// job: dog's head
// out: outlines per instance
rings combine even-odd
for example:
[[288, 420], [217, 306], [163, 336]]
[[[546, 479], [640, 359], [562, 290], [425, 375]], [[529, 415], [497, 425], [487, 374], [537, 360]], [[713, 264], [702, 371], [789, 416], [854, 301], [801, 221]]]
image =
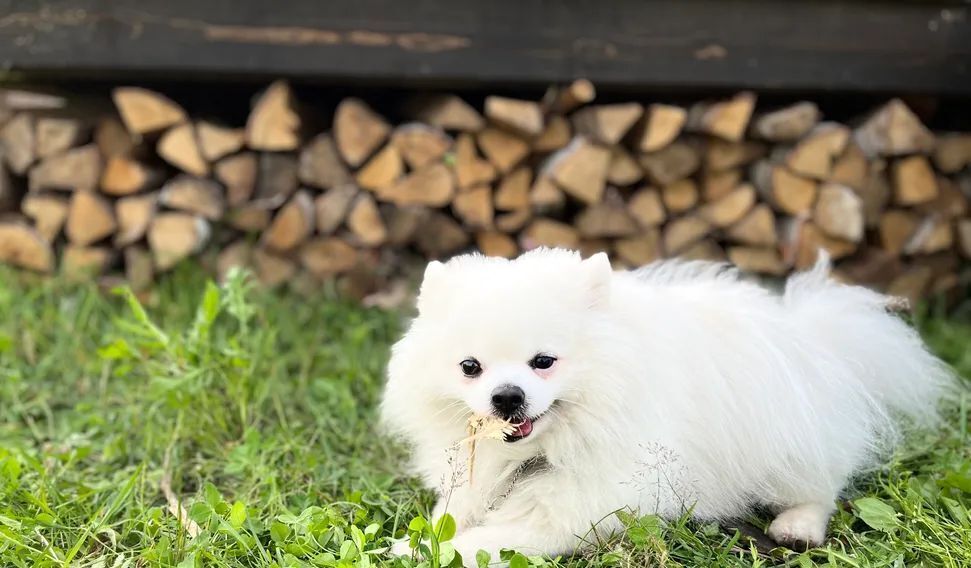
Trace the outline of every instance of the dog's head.
[[544, 432], [554, 427], [566, 404], [576, 401], [582, 389], [591, 388], [590, 337], [609, 298], [612, 272], [606, 255], [599, 254], [583, 261], [577, 253], [561, 250], [540, 249], [510, 260], [470, 255], [458, 257], [446, 263], [432, 262], [426, 269], [418, 301], [419, 314], [402, 340], [395, 345], [389, 367], [389, 378], [382, 409], [384, 420], [414, 439], [439, 440], [447, 431], [456, 436], [471, 414], [494, 415], [511, 421], [517, 428], [505, 441], [528, 444], [542, 439]]

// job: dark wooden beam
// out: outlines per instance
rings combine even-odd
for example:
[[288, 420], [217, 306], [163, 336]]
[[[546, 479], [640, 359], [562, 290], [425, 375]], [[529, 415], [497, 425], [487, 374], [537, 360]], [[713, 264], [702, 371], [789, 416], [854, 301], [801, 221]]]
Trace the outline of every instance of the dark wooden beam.
[[971, 6], [961, 2], [825, 0], [221, 0], [0, 0], [0, 67], [25, 72], [69, 72], [131, 79], [152, 74], [185, 78], [238, 77], [260, 79], [279, 76], [330, 81], [359, 80], [391, 85], [427, 83], [537, 85], [585, 77], [604, 87], [649, 88], [756, 88], [766, 90], [818, 90], [971, 95]]

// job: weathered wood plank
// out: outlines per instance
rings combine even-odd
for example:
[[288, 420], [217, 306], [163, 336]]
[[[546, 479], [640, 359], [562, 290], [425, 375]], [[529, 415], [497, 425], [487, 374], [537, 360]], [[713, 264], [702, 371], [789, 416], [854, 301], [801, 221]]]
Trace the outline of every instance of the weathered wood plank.
[[173, 73], [182, 77], [219, 75], [262, 79], [279, 76], [340, 80], [514, 84], [544, 85], [584, 77], [603, 87], [721, 87], [771, 89], [824, 89], [971, 94], [971, 7], [959, 1], [892, 2], [788, 0], [615, 0], [607, 5], [590, 1], [479, 0], [354, 0], [269, 2], [258, 0], [48, 0], [0, 0], [0, 66], [17, 70], [96, 72], [128, 76]]

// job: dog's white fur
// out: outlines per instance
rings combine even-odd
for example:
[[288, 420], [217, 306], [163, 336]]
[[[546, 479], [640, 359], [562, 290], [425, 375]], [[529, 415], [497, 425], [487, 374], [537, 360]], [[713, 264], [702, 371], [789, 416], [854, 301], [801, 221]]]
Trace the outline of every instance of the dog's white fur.
[[[613, 511], [629, 508], [673, 518], [688, 510], [700, 520], [735, 519], [755, 505], [778, 511], [769, 535], [783, 543], [821, 543], [836, 499], [853, 474], [874, 465], [896, 439], [898, 418], [929, 422], [951, 374], [924, 346], [916, 333], [886, 309], [890, 298], [860, 287], [840, 284], [829, 278], [828, 261], [790, 279], [781, 296], [740, 278], [734, 271], [715, 263], [664, 261], [633, 272], [614, 272], [602, 253], [584, 261], [573, 251], [540, 249], [510, 260], [468, 255], [428, 265], [418, 300], [419, 315], [393, 349], [382, 407], [383, 421], [412, 444], [415, 472], [442, 496], [433, 514], [452, 513], [460, 528], [454, 544], [468, 562], [480, 548], [494, 555], [502, 548], [554, 555], [574, 551], [597, 522], [599, 531], [618, 528]], [[531, 416], [543, 414], [529, 437], [513, 443], [489, 439], [478, 442], [472, 484], [465, 474], [466, 448], [454, 449], [465, 436], [470, 413], [490, 413], [490, 392], [505, 383], [523, 388]], [[558, 357], [551, 371], [539, 373], [526, 364], [538, 352]], [[485, 369], [479, 378], [465, 378], [458, 363], [474, 356]], [[539, 455], [544, 461], [524, 475], [520, 465]]]

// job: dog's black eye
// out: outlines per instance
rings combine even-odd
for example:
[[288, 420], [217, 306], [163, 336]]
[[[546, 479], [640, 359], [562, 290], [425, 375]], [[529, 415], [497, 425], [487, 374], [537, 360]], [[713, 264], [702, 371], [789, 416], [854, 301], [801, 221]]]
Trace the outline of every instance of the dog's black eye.
[[548, 355], [544, 355], [536, 355], [533, 359], [529, 361], [529, 366], [535, 369], [543, 370], [552, 367], [556, 360], [556, 358]]
[[461, 370], [465, 376], [473, 378], [479, 376], [482, 372], [482, 368], [479, 362], [472, 358], [463, 360], [460, 364]]

